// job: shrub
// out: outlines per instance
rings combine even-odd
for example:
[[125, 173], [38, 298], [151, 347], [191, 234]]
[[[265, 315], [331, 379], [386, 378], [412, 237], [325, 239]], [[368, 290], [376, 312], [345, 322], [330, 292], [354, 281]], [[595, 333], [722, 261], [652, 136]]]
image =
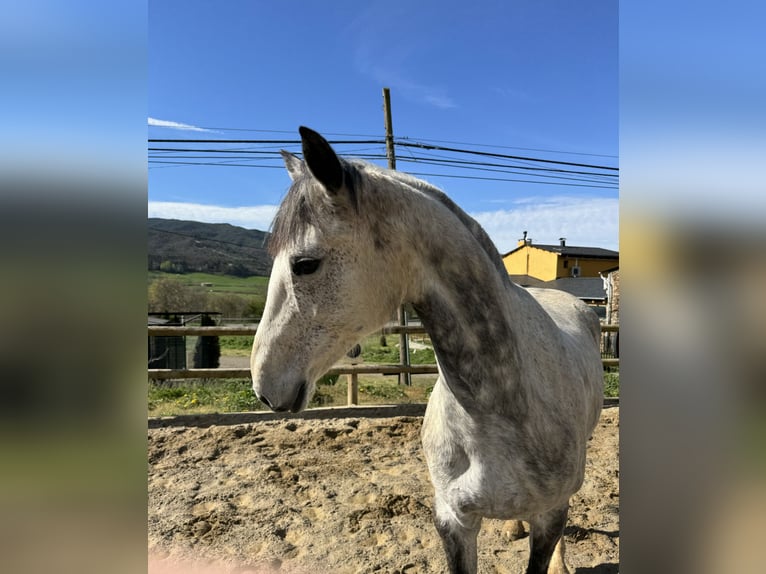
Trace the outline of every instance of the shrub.
[[619, 397], [619, 371], [608, 371], [604, 373], [604, 397]]

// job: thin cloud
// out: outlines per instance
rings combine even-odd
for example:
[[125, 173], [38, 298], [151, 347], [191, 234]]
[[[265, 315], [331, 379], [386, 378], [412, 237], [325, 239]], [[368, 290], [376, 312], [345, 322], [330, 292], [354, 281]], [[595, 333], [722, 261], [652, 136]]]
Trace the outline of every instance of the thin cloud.
[[270, 228], [271, 222], [277, 210], [278, 205], [267, 205], [236, 207], [229, 207], [192, 203], [148, 201], [148, 217], [183, 220], [210, 223], [227, 223], [245, 228], [266, 231]]
[[401, 97], [416, 103], [444, 110], [457, 108], [459, 104], [449, 95], [446, 86], [423, 83], [412, 79], [418, 76], [410, 63], [413, 53], [421, 51], [423, 42], [414, 42], [411, 34], [414, 23], [402, 27], [402, 23], [408, 17], [409, 7], [382, 5], [378, 3], [366, 3], [366, 5], [343, 31], [352, 50], [354, 66], [357, 72], [381, 85], [391, 88], [394, 97]]
[[424, 97], [424, 101], [438, 108], [443, 109], [450, 109], [458, 107], [456, 103], [449, 97], [445, 95], [437, 94], [426, 94]]
[[534, 242], [542, 244], [557, 244], [560, 237], [565, 237], [570, 245], [597, 247], [618, 250], [619, 216], [618, 199], [611, 198], [547, 197], [534, 201], [518, 202], [515, 209], [476, 212], [471, 214], [484, 228], [493, 240], [501, 253], [505, 253], [515, 248], [525, 229]]
[[215, 130], [211, 130], [195, 126], [178, 122], [153, 118], [149, 116], [147, 125], [157, 127], [162, 127], [180, 130], [199, 132], [210, 132]]
[[405, 99], [445, 110], [457, 108], [458, 104], [447, 94], [446, 89], [440, 86], [428, 85], [412, 81], [400, 72], [390, 67], [386, 68], [376, 65], [367, 65], [357, 58], [357, 67], [361, 73], [371, 77], [380, 84], [390, 87], [393, 92], [401, 95]]
[[511, 100], [517, 102], [533, 102], [537, 100], [529, 92], [519, 89], [507, 87], [496, 87], [492, 89], [497, 95], [504, 99]]

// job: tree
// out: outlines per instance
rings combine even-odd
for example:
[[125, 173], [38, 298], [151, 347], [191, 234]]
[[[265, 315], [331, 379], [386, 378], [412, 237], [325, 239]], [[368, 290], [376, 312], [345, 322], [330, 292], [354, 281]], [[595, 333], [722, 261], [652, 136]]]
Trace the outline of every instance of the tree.
[[174, 278], [163, 277], [154, 281], [149, 287], [148, 294], [148, 300], [149, 312], [176, 312], [198, 310], [206, 310], [207, 296], [205, 293], [200, 293], [189, 287], [183, 284], [181, 280]]
[[186, 270], [186, 266], [184, 262], [175, 262], [168, 260], [163, 260], [159, 266], [159, 270], [168, 273], [182, 273]]
[[247, 298], [233, 293], [214, 293], [209, 296], [207, 310], [220, 312], [224, 317], [231, 318], [242, 317], [247, 306], [248, 302]]
[[161, 262], [159, 266], [159, 270], [165, 272], [173, 272], [173, 264], [170, 260], [165, 260]]

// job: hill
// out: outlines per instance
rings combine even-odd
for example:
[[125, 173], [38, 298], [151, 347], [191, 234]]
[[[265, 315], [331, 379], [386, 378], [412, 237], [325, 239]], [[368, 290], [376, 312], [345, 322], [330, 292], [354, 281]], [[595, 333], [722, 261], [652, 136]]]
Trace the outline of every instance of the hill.
[[272, 263], [266, 249], [268, 233], [256, 230], [250, 230], [228, 224], [216, 224], [156, 218], [148, 218], [148, 269], [185, 273], [190, 272], [200, 272], [241, 276], [269, 276]]

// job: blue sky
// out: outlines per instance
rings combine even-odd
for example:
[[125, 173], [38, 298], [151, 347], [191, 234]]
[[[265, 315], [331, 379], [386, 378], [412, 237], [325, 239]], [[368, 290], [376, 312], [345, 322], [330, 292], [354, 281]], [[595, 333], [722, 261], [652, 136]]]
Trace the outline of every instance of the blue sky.
[[[605, 0], [584, 2], [488, 1], [465, 3], [439, 1], [297, 2], [236, 1], [218, 2], [175, 0], [149, 3], [148, 106], [149, 138], [264, 139], [296, 139], [298, 125], [308, 125], [331, 139], [382, 139], [384, 132], [381, 88], [391, 88], [394, 136], [412, 141], [540, 159], [609, 167], [618, 167], [618, 3]], [[555, 243], [564, 236], [570, 244], [618, 248], [618, 193], [613, 177], [594, 177], [588, 181], [530, 178], [523, 171], [535, 162], [502, 159], [521, 170], [513, 175], [405, 162], [409, 153], [424, 158], [423, 152], [397, 148], [399, 170], [433, 174], [423, 178], [445, 190], [455, 201], [482, 223], [502, 252], [512, 249], [524, 229], [538, 243]], [[275, 209], [290, 183], [277, 158], [231, 160], [239, 166], [223, 166], [220, 159], [194, 160], [178, 152], [151, 152], [148, 176], [149, 216], [231, 223], [249, 228], [267, 229]], [[339, 145], [335, 148], [343, 155], [383, 154], [382, 145]], [[215, 148], [251, 151], [298, 150], [297, 145], [216, 145]], [[488, 161], [484, 158], [431, 151], [429, 155], [471, 161]], [[156, 143], [149, 147], [189, 148], [190, 144]], [[593, 170], [547, 163], [551, 167], [585, 171]], [[491, 177], [513, 181], [497, 181], [470, 177]], [[188, 165], [196, 160], [217, 165]]]

